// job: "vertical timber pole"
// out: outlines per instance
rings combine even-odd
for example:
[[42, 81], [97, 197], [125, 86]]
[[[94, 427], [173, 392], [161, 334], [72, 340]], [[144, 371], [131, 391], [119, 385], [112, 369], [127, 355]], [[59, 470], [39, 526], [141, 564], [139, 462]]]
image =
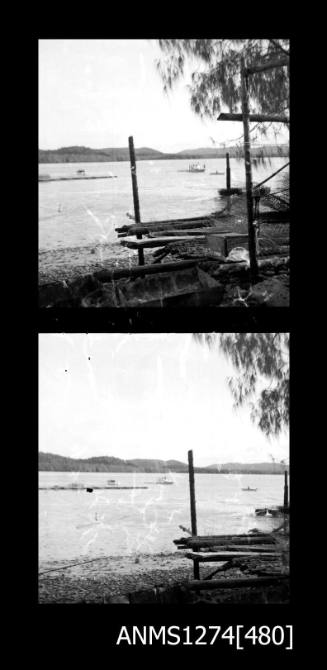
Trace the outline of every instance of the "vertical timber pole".
[[231, 186], [230, 167], [230, 156], [228, 152], [226, 154], [226, 189], [229, 190], [230, 190]]
[[[192, 537], [197, 535], [196, 507], [195, 494], [194, 466], [193, 465], [193, 452], [191, 449], [188, 453], [189, 479], [190, 493], [190, 499], [191, 521], [191, 525]], [[200, 579], [199, 568], [199, 562], [196, 560], [194, 560], [194, 579]]]
[[[136, 170], [136, 162], [134, 145], [133, 136], [128, 137], [129, 147], [131, 170], [133, 196], [135, 219], [136, 225], [140, 224], [140, 211], [138, 190]], [[144, 252], [143, 248], [139, 248], [138, 251], [139, 265], [144, 265]], [[142, 234], [138, 233], [136, 237], [138, 239], [142, 239]]]
[[250, 143], [249, 120], [249, 95], [248, 90], [247, 75], [244, 58], [242, 56], [241, 63], [241, 72], [242, 102], [243, 129], [244, 137], [244, 156], [245, 164], [246, 186], [247, 207], [248, 229], [248, 237], [250, 264], [251, 281], [255, 281], [258, 274], [258, 267], [256, 253], [256, 235], [253, 214], [253, 196], [252, 175], [251, 162]]
[[288, 507], [289, 503], [288, 490], [288, 474], [287, 470], [285, 470], [284, 475], [284, 508]]

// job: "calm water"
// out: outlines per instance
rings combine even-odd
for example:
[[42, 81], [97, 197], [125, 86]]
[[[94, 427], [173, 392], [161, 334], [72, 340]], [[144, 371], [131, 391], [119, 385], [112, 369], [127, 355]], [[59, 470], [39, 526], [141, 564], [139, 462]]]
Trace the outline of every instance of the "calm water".
[[[154, 553], [175, 551], [173, 540], [184, 535], [179, 525], [190, 528], [188, 474], [172, 474], [174, 485], [162, 486], [155, 484], [157, 478], [156, 474], [106, 473], [83, 473], [76, 475], [72, 473], [40, 472], [39, 477], [39, 486], [67, 485], [75, 481], [90, 485], [105, 485], [108, 479], [115, 479], [119, 485], [148, 485], [147, 490], [102, 490], [91, 493], [84, 491], [39, 491], [39, 554], [41, 563], [53, 560], [70, 560], [79, 557], [97, 557], [109, 555], [132, 554], [136, 552]], [[244, 533], [254, 527], [267, 531], [280, 524], [280, 520], [267, 517], [256, 517], [253, 510], [257, 507], [283, 503], [283, 475], [195, 475], [198, 534]], [[248, 486], [257, 488], [257, 492], [245, 492], [241, 489]]]
[[[77, 169], [84, 169], [88, 175], [108, 175], [110, 172], [118, 176], [114, 179], [39, 183], [39, 247], [41, 252], [47, 252], [78, 248], [89, 248], [98, 245], [110, 245], [115, 253], [123, 255], [127, 253], [117, 242], [115, 227], [130, 222], [125, 213], [134, 213], [129, 162], [104, 163], [40, 164], [39, 173], [54, 176], [75, 175]], [[186, 173], [190, 160], [140, 161], [137, 165], [141, 217], [143, 221], [166, 219], [175, 217], [184, 218], [210, 213], [221, 208], [222, 204], [217, 190], [225, 186], [225, 159], [207, 159], [199, 161], [206, 164], [206, 172], [197, 174]], [[287, 157], [270, 158], [270, 164], [254, 169], [253, 175], [254, 181], [260, 181], [287, 162]], [[231, 178], [233, 186], [245, 185], [244, 163], [231, 158]], [[224, 173], [220, 175], [210, 175], [217, 170]], [[279, 183], [279, 175], [275, 179]]]

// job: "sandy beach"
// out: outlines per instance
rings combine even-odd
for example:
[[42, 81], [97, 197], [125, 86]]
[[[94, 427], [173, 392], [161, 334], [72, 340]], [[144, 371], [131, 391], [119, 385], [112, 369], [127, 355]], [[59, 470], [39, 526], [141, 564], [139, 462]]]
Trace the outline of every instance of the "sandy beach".
[[39, 566], [39, 603], [75, 603], [83, 601], [89, 603], [105, 603], [109, 597], [123, 595], [139, 589], [150, 589], [156, 586], [169, 586], [192, 578], [192, 563], [176, 552], [168, 554], [146, 554], [127, 556], [117, 556], [93, 560], [84, 558], [71, 562], [72, 567], [62, 570], [61, 568], [69, 563], [56, 561], [51, 563], [45, 563]]

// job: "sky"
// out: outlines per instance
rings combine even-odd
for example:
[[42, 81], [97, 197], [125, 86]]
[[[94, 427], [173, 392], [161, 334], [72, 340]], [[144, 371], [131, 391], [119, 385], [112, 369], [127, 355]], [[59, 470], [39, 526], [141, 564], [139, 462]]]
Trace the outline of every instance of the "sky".
[[143, 458], [174, 459], [187, 463], [187, 450], [193, 449], [195, 464], [199, 466], [229, 462], [269, 462], [288, 458], [288, 434], [268, 440], [250, 420], [248, 409], [234, 410], [232, 397], [226, 379], [236, 373], [220, 350], [210, 350], [194, 341], [191, 334], [39, 334], [39, 450], [75, 458], [85, 458], [93, 456], [113, 456], [124, 459]]
[[[39, 40], [39, 148], [45, 150], [68, 146], [80, 145], [95, 148], [128, 147], [128, 136], [133, 135], [135, 147], [148, 147], [166, 152], [171, 152], [194, 148], [216, 146], [231, 142], [243, 135], [241, 124], [237, 122], [202, 121], [190, 108], [187, 86], [190, 82], [190, 69], [187, 70], [186, 77], [168, 96], [163, 92], [163, 86], [154, 62], [163, 55], [156, 40], [53, 40]], [[288, 142], [288, 134], [280, 136], [278, 142]], [[267, 141], [275, 141], [272, 135]]]

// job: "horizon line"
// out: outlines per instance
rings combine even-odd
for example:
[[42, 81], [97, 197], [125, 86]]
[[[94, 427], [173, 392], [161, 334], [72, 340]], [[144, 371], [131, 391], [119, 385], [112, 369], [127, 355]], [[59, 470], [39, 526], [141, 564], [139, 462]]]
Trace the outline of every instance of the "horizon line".
[[[138, 461], [142, 460], [155, 461], [162, 461], [164, 464], [170, 461], [174, 461], [183, 465], [188, 466], [187, 462], [181, 461], [177, 459], [172, 458], [165, 460], [161, 458], [149, 458], [145, 457], [129, 458], [121, 458], [117, 456], [101, 455], [86, 456], [82, 457], [66, 456], [65, 455], [51, 452], [47, 452], [39, 451], [39, 456], [41, 453], [45, 454], [67, 458], [74, 460], [87, 460], [91, 458], [116, 458], [124, 462], [129, 461]], [[268, 461], [262, 460], [258, 461], [254, 460], [248, 461], [236, 461], [230, 460], [223, 463], [211, 463], [205, 466], [194, 466], [197, 467], [214, 467], [229, 464], [238, 464], [242, 465], [255, 464], [283, 465], [287, 466], [290, 465], [277, 460], [273, 461]]]
[[[162, 151], [149, 146], [145, 146], [135, 147], [135, 150], [147, 149], [149, 150], [156, 151], [159, 153], [179, 153], [182, 151], [190, 151], [202, 149], [207, 150], [217, 151], [229, 148], [235, 148], [238, 146], [236, 144], [226, 145], [227, 146], [211, 147], [213, 146], [199, 147], [200, 146], [180, 150]], [[124, 149], [128, 150], [128, 146], [93, 147], [88, 146], [81, 144], [72, 144], [68, 145], [62, 146], [56, 148], [52, 148], [42, 149], [41, 147], [37, 147], [39, 151], [58, 151], [64, 149], [73, 148], [77, 148], [90, 149], [96, 151], [100, 151], [112, 149]], [[289, 142], [275, 143], [267, 142], [260, 144], [252, 144], [253, 148], [257, 148], [263, 146], [269, 146], [273, 147], [282, 146], [289, 146]]]

